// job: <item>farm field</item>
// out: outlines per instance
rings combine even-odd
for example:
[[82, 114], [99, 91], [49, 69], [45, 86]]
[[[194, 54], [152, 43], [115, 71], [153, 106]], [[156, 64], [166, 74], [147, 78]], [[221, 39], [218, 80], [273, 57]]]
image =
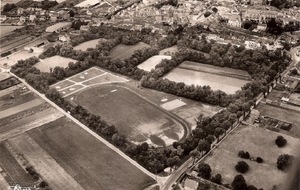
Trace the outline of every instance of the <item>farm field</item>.
[[40, 70], [42, 72], [50, 72], [50, 68], [53, 68], [57, 66], [65, 68], [69, 66], [67, 65], [71, 62], [75, 62], [77, 61], [70, 58], [67, 58], [56, 55], [56, 56], [51, 57], [41, 60], [37, 64], [33, 65]]
[[178, 50], [178, 49], [177, 45], [161, 50], [159, 53], [161, 55], [171, 55], [179, 51]]
[[0, 167], [3, 171], [0, 173], [0, 177], [4, 176], [5, 182], [6, 180], [9, 185], [14, 185], [18, 184], [24, 187], [25, 186], [29, 186], [29, 187], [34, 185], [34, 181], [32, 177], [26, 172], [12, 155], [5, 145], [3, 144], [5, 143], [1, 143], [0, 146], [0, 155], [1, 153], [0, 160]]
[[17, 113], [34, 107], [39, 105], [43, 103], [43, 100], [39, 99], [34, 99], [32, 100], [31, 100], [27, 102], [10, 108], [0, 111], [0, 119], [4, 118]]
[[113, 48], [110, 52], [109, 56], [116, 59], [122, 59], [122, 60], [130, 58], [136, 50], [145, 49], [143, 48], [147, 48], [151, 47], [149, 45], [142, 42], [140, 42], [134, 45], [128, 45], [120, 44]]
[[19, 51], [8, 56], [8, 60], [6, 57], [0, 59], [0, 67], [4, 67], [5, 64], [7, 64], [7, 67], [11, 67], [13, 65], [17, 63], [17, 61], [22, 60], [28, 59], [28, 58], [36, 56], [36, 57], [41, 53], [35, 52], [29, 53], [31, 52], [24, 50], [20, 50], [22, 51]]
[[[9, 34], [16, 29], [24, 27], [25, 26], [1, 26], [0, 34], [0, 38], [1, 38]], [[1, 4], [4, 4], [2, 1]], [[5, 1], [7, 0], [3, 0]], [[1, 6], [2, 8], [2, 5]]]
[[[74, 123], [66, 118], [62, 118], [47, 124], [37, 129], [32, 130], [28, 132], [28, 135], [44, 150], [69, 174], [86, 190], [103, 189], [120, 190], [124, 189], [137, 190], [143, 189], [156, 182], [153, 179], [149, 177], [122, 157]], [[41, 162], [38, 159], [37, 162]]]
[[[0, 94], [0, 112], [9, 108], [11, 108], [19, 105], [33, 100], [37, 98], [37, 97], [34, 93], [28, 92], [22, 93], [25, 91], [22, 91], [19, 87], [19, 89], [11, 91], [11, 90], [6, 89], [4, 90], [8, 90], [7, 94], [6, 94], [2, 96]], [[13, 99], [12, 97], [13, 95]]]
[[245, 80], [251, 80], [251, 76], [245, 71], [244, 70], [234, 69], [226, 67], [220, 67], [207, 64], [205, 64], [189, 61], [185, 61], [179, 65], [179, 68], [197, 71], [214, 74], [219, 74], [217, 75], [232, 77]]
[[171, 58], [171, 56], [161, 55], [158, 55], [154, 56], [148, 59], [142, 63], [137, 66], [139, 67], [137, 68], [142, 69], [146, 71], [152, 71], [150, 70], [155, 69], [155, 66], [159, 64], [163, 59], [167, 59], [170, 60]]
[[240, 150], [248, 151], [252, 157], [261, 157], [264, 159], [264, 163], [260, 164], [254, 161], [246, 160], [242, 159], [249, 164], [249, 170], [247, 173], [243, 174], [248, 184], [254, 185], [258, 188], [271, 189], [273, 185], [277, 185], [284, 182], [288, 176], [288, 172], [281, 171], [277, 169], [277, 164], [276, 164], [278, 156], [282, 154], [286, 154], [297, 155], [300, 144], [300, 140], [289, 136], [283, 135], [287, 140], [287, 145], [282, 148], [278, 148], [274, 142], [276, 138], [280, 134], [275, 132], [266, 130], [262, 128], [242, 125], [240, 125], [236, 130], [223, 141], [221, 145], [210, 154], [204, 161], [204, 162], [209, 164], [212, 168], [212, 176], [218, 173], [222, 174], [223, 184], [230, 184], [235, 176], [239, 173], [234, 168], [237, 162], [243, 160], [237, 156]]
[[49, 184], [52, 189], [72, 189], [85, 190], [62, 168], [61, 168], [59, 164], [44, 150], [29, 136], [25, 134], [19, 136], [8, 140], [9, 144], [12, 146], [15, 151], [23, 155], [30, 165], [32, 165], [35, 169]]
[[76, 50], [86, 51], [89, 48], [96, 48], [96, 47], [99, 43], [100, 42], [106, 41], [106, 39], [100, 38], [98, 39], [92, 40], [84, 42], [74, 47], [73, 49]]
[[[120, 133], [126, 135], [131, 141], [140, 143], [146, 141], [151, 144], [155, 144], [163, 147], [164, 144], [149, 141], [150, 136], [155, 136], [160, 138], [164, 141], [166, 145], [169, 145], [183, 136], [184, 128], [178, 122], [153, 105], [139, 97], [139, 96], [127, 89], [122, 87], [111, 85], [102, 85], [87, 89], [77, 94], [74, 99], [74, 102], [84, 107], [94, 114], [99, 115], [106, 121], [115, 125]], [[172, 130], [173, 136], [168, 135]]]
[[188, 85], [198, 85], [202, 86], [206, 85], [210, 86], [212, 90], [221, 90], [228, 94], [234, 94], [237, 90], [241, 90], [242, 89], [240, 88], [250, 81], [219, 75], [203, 72], [178, 68], [176, 68], [169, 73], [164, 77], [172, 81], [178, 82], [182, 82]]
[[282, 130], [279, 132], [285, 133], [291, 136], [296, 137], [300, 139], [300, 112], [298, 111], [288, 109], [276, 106], [274, 106], [267, 104], [259, 104], [258, 108], [256, 108], [260, 111], [260, 115], [265, 116], [271, 117], [279, 120], [286, 121], [292, 123], [292, 128], [288, 131], [290, 132], [286, 132]]

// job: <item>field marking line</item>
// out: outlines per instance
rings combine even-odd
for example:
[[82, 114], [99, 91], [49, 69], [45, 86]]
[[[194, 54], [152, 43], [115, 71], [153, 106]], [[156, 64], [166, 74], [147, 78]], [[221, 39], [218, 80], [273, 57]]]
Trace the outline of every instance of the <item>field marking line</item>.
[[[54, 88], [56, 87], [52, 87], [59, 84], [65, 82], [65, 80], [69, 81], [70, 82], [75, 83], [73, 81], [69, 80], [68, 79], [68, 78], [65, 79], [56, 83], [50, 86], [50, 87]], [[73, 85], [73, 84], [72, 83], [72, 85]]]
[[[76, 74], [69, 77], [67, 79], [72, 82], [76, 82], [69, 78], [77, 77], [75, 76], [81, 75], [85, 72], [89, 72], [88, 71], [93, 69], [95, 67], [92, 67], [88, 69]], [[105, 72], [104, 70], [103, 72]], [[103, 74], [102, 72], [101, 74]], [[65, 78], [65, 80], [66, 80], [66, 79]]]
[[69, 88], [71, 88], [77, 85], [79, 85], [85, 87], [86, 85], [78, 83], [79, 84], [76, 83], [74, 84], [73, 84], [64, 88], [60, 89], [59, 90], [55, 88], [55, 89], [59, 91], [59, 92], [65, 90]]
[[77, 92], [79, 92], [79, 91], [84, 89], [88, 87], [87, 86], [83, 86], [83, 87], [71, 92], [71, 93], [64, 95], [63, 98], [64, 98]]
[[97, 76], [92, 77], [86, 80], [80, 82], [76, 82], [83, 85], [86, 86], [88, 86], [83, 84], [82, 83], [89, 81], [98, 77], [99, 77], [103, 76], [107, 74], [107, 72], [103, 73]]
[[114, 146], [96, 133], [80, 122], [68, 113], [46, 97], [44, 94], [42, 94], [32, 87], [23, 79], [17, 76], [13, 73], [12, 74], [12, 75], [19, 79], [22, 83], [26, 85], [28, 89], [40, 96], [42, 98], [59, 111], [78, 125], [83, 129], [114, 151], [121, 156], [126, 160], [139, 169], [147, 175], [156, 181], [159, 185], [161, 188], [163, 185], [163, 183], [164, 177], [156, 176], [158, 175], [153, 174], [147, 170], [123, 152]]

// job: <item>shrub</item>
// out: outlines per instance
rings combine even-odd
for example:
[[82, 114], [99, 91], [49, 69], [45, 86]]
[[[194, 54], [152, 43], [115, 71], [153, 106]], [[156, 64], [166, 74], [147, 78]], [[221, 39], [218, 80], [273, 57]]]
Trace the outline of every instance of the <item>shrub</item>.
[[257, 157], [256, 160], [257, 163], [263, 163], [264, 160], [260, 157]]
[[235, 167], [235, 169], [239, 172], [244, 174], [245, 173], [249, 170], [249, 166], [246, 162], [242, 161], [239, 161]]
[[251, 185], [249, 185], [248, 188], [248, 190], [258, 190], [255, 186]]
[[205, 12], [204, 15], [204, 17], [208, 17], [212, 14], [209, 12]]
[[250, 156], [249, 152], [245, 151], [247, 152], [241, 150], [240, 152], [239, 150], [238, 156], [245, 159], [249, 159], [250, 157]]
[[211, 175], [211, 171], [212, 171], [210, 166], [208, 164], [204, 163], [200, 163], [198, 167], [199, 172], [198, 176], [199, 176], [205, 179], [209, 179]]
[[281, 135], [277, 136], [277, 137], [275, 141], [275, 143], [278, 147], [282, 147], [286, 145], [287, 144], [287, 140], [282, 136]]
[[1, 57], [5, 57], [11, 54], [13, 52], [10, 51], [8, 51], [3, 53], [2, 52]]

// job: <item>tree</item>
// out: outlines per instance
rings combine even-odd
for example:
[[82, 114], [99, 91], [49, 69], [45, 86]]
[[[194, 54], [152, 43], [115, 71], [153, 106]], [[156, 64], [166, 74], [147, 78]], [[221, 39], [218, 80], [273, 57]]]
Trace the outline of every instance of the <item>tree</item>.
[[282, 136], [281, 135], [277, 136], [277, 137], [275, 141], [275, 143], [278, 147], [282, 147], [286, 145], [287, 144], [287, 140]]
[[196, 159], [200, 156], [200, 152], [196, 149], [194, 149], [194, 150], [189, 153], [189, 154], [193, 159], [193, 164], [194, 164]]
[[16, 8], [16, 6], [13, 2], [12, 4], [8, 3], [6, 4], [5, 4], [3, 8], [3, 12], [6, 13], [10, 12], [12, 9]]
[[239, 172], [244, 174], [245, 173], [249, 170], [249, 165], [244, 161], [239, 161], [235, 167], [235, 169]]
[[256, 160], [257, 163], [263, 163], [264, 160], [260, 157], [257, 157]]
[[248, 190], [259, 190], [253, 185], [249, 185], [248, 188]]
[[291, 155], [285, 154], [283, 154], [279, 156], [277, 160], [277, 168], [280, 170], [284, 170], [288, 168], [290, 167], [288, 166], [291, 166], [293, 158]]
[[171, 168], [171, 172], [172, 172], [172, 168], [181, 162], [181, 158], [180, 160], [179, 156], [175, 156], [175, 157], [168, 158], [167, 161], [167, 165]]
[[198, 145], [198, 149], [201, 153], [203, 150], [206, 154], [210, 149], [210, 144], [205, 140], [200, 140]]
[[246, 152], [242, 150], [238, 152], [238, 156], [241, 158], [248, 159], [250, 159], [250, 155], [249, 152], [246, 151]]
[[213, 182], [221, 185], [222, 183], [222, 175], [220, 174], [216, 174], [214, 177], [213, 176], [211, 181]]
[[237, 175], [236, 175], [232, 183], [231, 184], [231, 185], [233, 189], [234, 190], [248, 190], [246, 182], [243, 176], [244, 175], [239, 175], [241, 174]]
[[199, 176], [205, 179], [209, 179], [211, 175], [211, 171], [212, 171], [210, 166], [208, 164], [204, 163], [200, 163], [198, 166], [198, 173], [199, 171], [198, 176]]
[[290, 72], [291, 75], [297, 75], [298, 73], [297, 69], [295, 68], [296, 69], [292, 69]]
[[219, 137], [226, 132], [225, 131], [223, 128], [218, 127], [216, 128], [214, 133], [217, 138], [218, 143], [220, 139], [219, 138]]

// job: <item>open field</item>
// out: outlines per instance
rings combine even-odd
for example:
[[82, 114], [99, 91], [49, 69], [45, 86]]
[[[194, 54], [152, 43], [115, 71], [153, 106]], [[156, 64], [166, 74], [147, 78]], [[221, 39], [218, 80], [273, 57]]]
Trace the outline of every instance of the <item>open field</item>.
[[60, 82], [56, 83], [50, 87], [57, 89], [58, 90], [63, 89], [70, 86], [75, 84], [75, 83], [68, 80], [64, 80], [62, 81], [58, 81]]
[[[7, 182], [10, 184], [8, 185], [14, 185], [18, 184], [24, 187], [25, 186], [29, 186], [29, 187], [34, 185], [34, 181], [32, 177], [26, 172], [11, 154], [8, 149], [7, 149], [3, 143], [1, 143], [0, 146], [0, 169], [1, 167], [3, 171], [2, 174]], [[1, 173], [0, 175], [1, 177]], [[0, 186], [1, 188], [1, 184]]]
[[237, 90], [241, 90], [242, 89], [240, 88], [250, 81], [219, 75], [203, 72], [178, 68], [176, 68], [169, 73], [164, 77], [172, 81], [178, 82], [182, 82], [188, 85], [198, 85], [202, 86], [206, 85], [211, 87], [212, 90], [221, 90], [228, 94], [234, 94]]
[[280, 132], [288, 134], [288, 135], [296, 137], [300, 139], [300, 112], [298, 111], [288, 109], [280, 107], [267, 104], [259, 104], [258, 108], [256, 108], [260, 111], [260, 115], [262, 116], [266, 116], [274, 118], [279, 120], [286, 121], [292, 123], [292, 127], [289, 132], [281, 131]]
[[70, 58], [67, 58], [56, 55], [56, 56], [51, 57], [41, 60], [37, 64], [33, 65], [40, 70], [42, 72], [50, 72], [50, 68], [55, 68], [57, 66], [65, 68], [69, 66], [67, 65], [71, 62], [75, 62], [77, 61]]
[[[151, 135], [155, 135], [162, 139], [167, 137], [167, 131], [172, 131], [181, 137], [183, 134], [183, 127], [179, 123], [163, 112], [131, 91], [122, 87], [110, 85], [111, 86], [104, 85], [86, 89], [77, 94], [74, 100], [76, 103], [84, 107], [94, 114], [101, 116], [106, 121], [115, 125], [120, 133], [125, 135], [132, 141], [141, 143], [148, 140]], [[164, 142], [168, 145], [178, 139], [171, 139], [167, 138]]]
[[[273, 185], [277, 185], [284, 182], [288, 176], [288, 172], [281, 171], [277, 169], [277, 164], [276, 164], [278, 156], [282, 154], [289, 154], [296, 155], [300, 145], [300, 140], [284, 135], [288, 142], [286, 146], [282, 148], [277, 147], [274, 142], [276, 138], [280, 134], [275, 132], [266, 130], [262, 128], [242, 125], [240, 125], [234, 132], [225, 139], [219, 147], [212, 152], [212, 154], [205, 158], [204, 162], [209, 164], [212, 167], [213, 175], [220, 173], [222, 176], [223, 184], [230, 184], [235, 176], [239, 173], [234, 168], [237, 162], [241, 160], [246, 161], [249, 165], [250, 170], [245, 174], [243, 174], [248, 184], [254, 185], [258, 188], [271, 189]], [[238, 152], [241, 150], [248, 151], [252, 157], [261, 157], [264, 159], [264, 163], [260, 164], [254, 161], [245, 160], [238, 157]]]
[[152, 71], [150, 70], [155, 69], [155, 66], [159, 64], [163, 59], [167, 59], [170, 60], [171, 58], [171, 56], [161, 55], [157, 55], [155, 56], [154, 56], [148, 59], [142, 63], [138, 65], [138, 68], [142, 69], [146, 71]]
[[106, 73], [102, 75], [87, 81], [82, 83], [83, 84], [87, 86], [97, 84], [116, 83], [119, 82], [123, 82], [125, 81], [124, 78], [122, 78], [116, 75], [110, 73]]
[[185, 61], [179, 65], [179, 68], [197, 71], [214, 74], [219, 74], [217, 75], [232, 77], [245, 80], [251, 80], [251, 76], [245, 71], [244, 70], [234, 69], [226, 67], [220, 67], [207, 64], [205, 64], [189, 61]]
[[122, 189], [138, 190], [142, 189], [154, 183], [154, 180], [146, 175], [141, 171], [105, 145], [77, 125], [65, 118], [60, 119], [47, 124], [38, 129], [33, 130], [28, 132], [29, 136], [55, 160], [69, 174], [86, 190], [102, 189], [115, 190], [124, 190]]
[[0, 38], [5, 36], [9, 34], [16, 29], [24, 27], [25, 26], [1, 26], [0, 34]]
[[78, 50], [85, 51], [89, 48], [96, 48], [96, 47], [99, 43], [100, 42], [106, 41], [106, 39], [101, 38], [99, 39], [98, 39], [87, 41], [78, 45], [73, 48], [74, 50]]
[[71, 93], [79, 90], [83, 88], [85, 86], [78, 84], [73, 85], [71, 86], [61, 90], [61, 93], [65, 96], [71, 94]]
[[135, 51], [138, 50], [150, 47], [149, 45], [142, 42], [140, 42], [134, 45], [128, 45], [120, 44], [113, 48], [110, 52], [109, 56], [116, 59], [126, 59], [130, 58]]
[[36, 171], [48, 182], [50, 187], [54, 190], [65, 189], [69, 189], [84, 190], [59, 164], [44, 150], [29, 136], [24, 134], [17, 137], [13, 138], [8, 141], [15, 151], [22, 154], [29, 164], [33, 166]]
[[159, 53], [161, 55], [171, 55], [179, 51], [178, 50], [178, 49], [177, 45], [161, 50]]
[[29, 53], [31, 52], [24, 50], [20, 50], [22, 51], [19, 51], [8, 56], [7, 56], [8, 58], [5, 57], [0, 59], [0, 67], [4, 67], [5, 64], [7, 64], [7, 67], [11, 67], [13, 65], [17, 63], [17, 61], [22, 60], [28, 59], [28, 58], [36, 56], [36, 57], [41, 53], [35, 52]]

